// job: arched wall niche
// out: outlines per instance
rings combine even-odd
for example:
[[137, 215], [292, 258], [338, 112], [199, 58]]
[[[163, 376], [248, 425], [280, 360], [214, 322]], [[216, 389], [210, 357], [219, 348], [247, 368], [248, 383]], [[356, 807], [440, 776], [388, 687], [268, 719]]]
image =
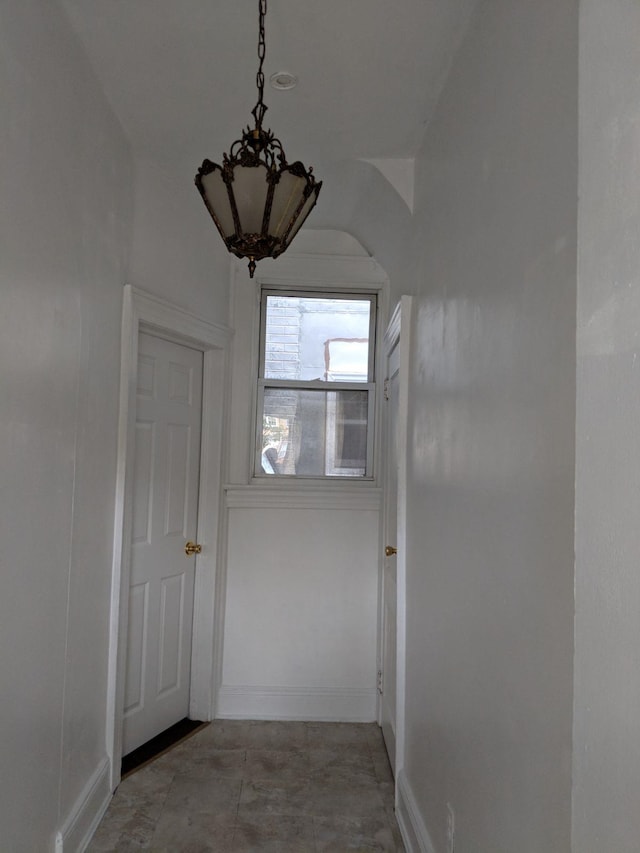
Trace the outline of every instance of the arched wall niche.
[[[407, 205], [393, 186], [374, 165], [361, 161], [342, 161], [319, 165], [315, 171], [324, 182], [317, 206], [309, 218], [309, 227], [302, 230], [293, 243], [290, 252], [301, 253], [303, 245], [308, 252], [314, 240], [325, 248], [331, 244], [316, 234], [323, 231], [342, 232], [350, 237], [383, 268], [389, 279], [392, 305], [401, 294], [412, 292], [413, 217]], [[339, 242], [335, 244], [337, 255], [346, 245]], [[312, 231], [316, 236], [306, 237]]]

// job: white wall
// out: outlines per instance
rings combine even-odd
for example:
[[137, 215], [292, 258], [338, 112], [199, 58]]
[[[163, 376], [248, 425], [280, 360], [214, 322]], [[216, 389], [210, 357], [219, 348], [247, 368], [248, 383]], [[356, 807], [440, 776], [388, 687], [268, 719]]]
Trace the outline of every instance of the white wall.
[[218, 700], [219, 716], [289, 719], [331, 719], [371, 721], [376, 715], [376, 660], [379, 510], [368, 501], [362, 507], [353, 491], [350, 496], [334, 495], [332, 510], [319, 494], [263, 497], [258, 506], [245, 505], [234, 495], [236, 505], [229, 509], [227, 581], [223, 681]]
[[457, 852], [562, 853], [570, 848], [573, 619], [573, 582], [578, 14], [576, 0], [519, 3], [480, 1], [416, 163], [415, 266], [404, 277], [417, 280], [410, 393], [407, 582], [407, 753], [403, 788], [416, 810], [415, 829], [440, 852], [446, 849], [447, 802], [454, 808]]
[[209, 321], [225, 324], [228, 318], [228, 300], [230, 273], [230, 256], [195, 186], [193, 178], [198, 164], [194, 165], [193, 175], [170, 175], [153, 162], [137, 158], [135, 173], [134, 241], [132, 250], [131, 283], [157, 295]]
[[0, 87], [2, 102], [0, 182], [0, 349], [0, 443], [2, 447], [0, 479], [0, 649], [0, 722], [3, 732], [0, 748], [0, 848], [17, 852], [52, 850], [54, 833], [71, 814], [86, 784], [104, 769], [107, 648], [112, 539], [122, 285], [126, 282], [131, 218], [132, 163], [125, 140], [55, 0], [7, 0], [0, 5]]
[[639, 604], [640, 600], [638, 490], [640, 463], [640, 406], [639, 383], [640, 322], [640, 6], [631, 0], [614, 0], [605, 4], [592, 0], [582, 0], [580, 22], [580, 175], [577, 367], [576, 562], [576, 621], [573, 848], [576, 853], [633, 853], [640, 845], [640, 729]]

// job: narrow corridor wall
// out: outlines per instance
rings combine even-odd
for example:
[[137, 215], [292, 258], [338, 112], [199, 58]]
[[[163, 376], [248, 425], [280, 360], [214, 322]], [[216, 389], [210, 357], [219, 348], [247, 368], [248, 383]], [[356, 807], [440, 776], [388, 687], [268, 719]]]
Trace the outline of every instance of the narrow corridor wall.
[[640, 342], [640, 92], [640, 5], [628, 0], [614, 0], [605, 4], [590, 0], [580, 3], [580, 173], [577, 364], [576, 553], [576, 619], [573, 850], [577, 853], [631, 853], [639, 848], [640, 826], [638, 795], [640, 788], [640, 670], [637, 662], [640, 642], [638, 553], [640, 548], [638, 473], [640, 469], [640, 397], [638, 393]]
[[0, 833], [3, 848], [14, 853], [53, 850], [55, 833], [65, 824], [92, 779], [104, 786], [107, 649], [111, 573], [122, 291], [127, 275], [132, 217], [132, 161], [128, 145], [56, 0], [7, 0], [0, 5], [0, 90], [2, 94], [0, 185], [0, 364], [0, 524], [2, 588], [0, 594], [0, 720], [4, 734], [0, 748]]
[[569, 0], [517, 3], [480, 1], [416, 163], [415, 265], [405, 276], [416, 281], [410, 386], [407, 583], [407, 757], [399, 788], [418, 814], [415, 828], [425, 847], [446, 850], [448, 804], [455, 815], [456, 850], [531, 853], [570, 849], [573, 620], [573, 560], [577, 170], [578, 2]]

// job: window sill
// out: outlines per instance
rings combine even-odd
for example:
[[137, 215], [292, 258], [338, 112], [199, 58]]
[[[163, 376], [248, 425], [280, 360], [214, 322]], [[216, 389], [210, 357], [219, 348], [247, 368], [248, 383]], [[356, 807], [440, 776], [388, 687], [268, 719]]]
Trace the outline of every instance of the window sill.
[[369, 511], [380, 511], [382, 504], [382, 489], [374, 485], [372, 481], [361, 481], [357, 483], [336, 482], [336, 480], [311, 480], [301, 484], [298, 480], [285, 482], [265, 484], [261, 481], [246, 485], [225, 485], [226, 508], [270, 508]]

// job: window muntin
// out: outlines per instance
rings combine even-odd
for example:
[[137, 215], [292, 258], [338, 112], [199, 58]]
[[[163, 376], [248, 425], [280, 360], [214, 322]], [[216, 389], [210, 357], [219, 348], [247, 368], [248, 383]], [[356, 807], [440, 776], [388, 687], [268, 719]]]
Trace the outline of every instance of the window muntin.
[[256, 476], [372, 478], [376, 299], [374, 294], [321, 293], [263, 290], [261, 308], [261, 350], [257, 416]]

